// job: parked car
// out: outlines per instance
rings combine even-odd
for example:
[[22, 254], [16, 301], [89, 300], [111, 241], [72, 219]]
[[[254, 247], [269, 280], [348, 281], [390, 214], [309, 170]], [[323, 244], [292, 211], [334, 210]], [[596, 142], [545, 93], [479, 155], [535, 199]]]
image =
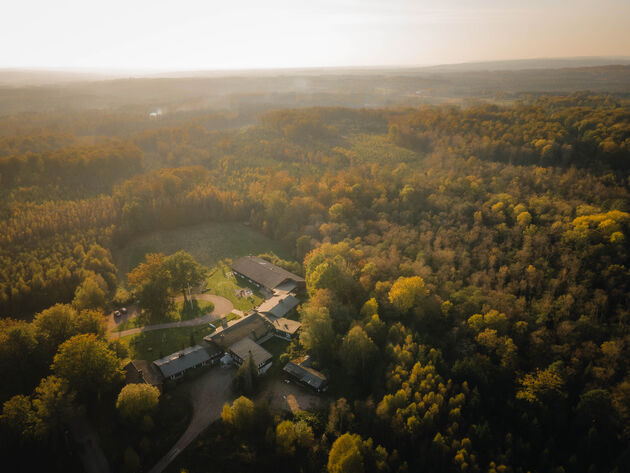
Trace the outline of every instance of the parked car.
[[120, 309], [120, 311], [122, 314], [126, 314], [127, 313], [127, 309], [128, 308], [124, 307]]

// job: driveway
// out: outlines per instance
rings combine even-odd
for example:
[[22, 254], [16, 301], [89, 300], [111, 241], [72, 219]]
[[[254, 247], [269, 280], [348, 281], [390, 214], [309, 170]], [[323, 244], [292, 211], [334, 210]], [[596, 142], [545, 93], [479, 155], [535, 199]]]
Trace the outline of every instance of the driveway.
[[[134, 328], [118, 332], [113, 329], [123, 320], [115, 321], [115, 326], [108, 322], [109, 330], [108, 334], [109, 338], [121, 338], [128, 335], [137, 334], [143, 332], [171, 328], [196, 326], [206, 324], [215, 320], [222, 318], [233, 310], [233, 304], [227, 299], [220, 296], [205, 294], [193, 295], [196, 299], [209, 301], [214, 304], [214, 308], [212, 312], [201, 317], [178, 322], [164, 323]], [[177, 302], [183, 300], [183, 296], [174, 299]], [[127, 315], [129, 319], [131, 312], [131, 308]], [[113, 314], [108, 317], [114, 319]], [[134, 307], [134, 314], [136, 312]]]
[[231, 382], [236, 371], [235, 367], [219, 365], [210, 369], [192, 382], [189, 388], [191, 401], [193, 408], [193, 414], [189, 426], [180, 438], [165, 456], [152, 468], [149, 473], [160, 473], [202, 432], [213, 422], [219, 419], [223, 406], [227, 402], [231, 403], [235, 397], [232, 393]]
[[301, 410], [317, 410], [327, 406], [330, 400], [325, 394], [319, 394], [312, 391], [307, 387], [299, 385], [292, 381], [288, 384], [280, 379], [275, 379], [266, 386], [264, 390], [256, 397], [256, 401], [260, 401], [264, 400], [268, 401], [271, 409], [280, 411], [288, 411], [295, 413]]

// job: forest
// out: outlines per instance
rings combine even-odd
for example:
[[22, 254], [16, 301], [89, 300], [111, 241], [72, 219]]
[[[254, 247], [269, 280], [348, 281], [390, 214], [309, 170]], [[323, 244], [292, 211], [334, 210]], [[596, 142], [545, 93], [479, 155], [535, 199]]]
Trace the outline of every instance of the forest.
[[[585, 91], [562, 93], [526, 93], [453, 103], [338, 107], [316, 101], [289, 108], [262, 106], [252, 98], [237, 111], [216, 108], [175, 111], [151, 120], [143, 106], [26, 110], [16, 111], [16, 95], [0, 102], [0, 220], [0, 451], [26, 472], [44, 463], [53, 471], [80, 471], [68, 455], [67, 425], [73, 411], [82, 410], [92, 419], [124, 402], [120, 364], [129, 356], [120, 344], [105, 337], [104, 315], [130, 298], [117, 272], [113, 256], [131, 237], [208, 222], [243, 222], [292, 249], [292, 267], [305, 277], [308, 296], [299, 308], [302, 335], [287, 348], [287, 356], [309, 355], [331, 381], [331, 403], [325, 410], [281, 416], [246, 394], [223, 408], [222, 417], [176, 460], [173, 471], [204, 471], [211, 457], [217, 471], [388, 472], [621, 472], [630, 470], [630, 330], [630, 100], [626, 94]], [[138, 438], [151, 438], [151, 424], [163, 422], [130, 412], [121, 425], [139, 429]], [[139, 449], [125, 457], [126, 472], [138, 461], [148, 470], [155, 458]]]

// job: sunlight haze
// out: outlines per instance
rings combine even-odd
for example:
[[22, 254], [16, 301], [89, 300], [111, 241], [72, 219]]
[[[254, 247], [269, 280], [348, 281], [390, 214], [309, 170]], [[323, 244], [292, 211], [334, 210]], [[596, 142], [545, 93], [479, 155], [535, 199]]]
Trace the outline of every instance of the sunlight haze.
[[473, 1], [459, 0], [431, 1], [394, 0], [390, 1], [332, 1], [272, 0], [265, 2], [246, 0], [227, 2], [188, 0], [177, 1], [148, 0], [98, 2], [73, 0], [49, 1], [25, 0], [4, 5], [0, 33], [0, 67], [74, 68], [144, 70], [241, 69], [289, 67], [388, 65], [423, 65], [504, 59], [608, 55], [630, 56], [630, 2], [618, 0], [558, 0], [521, 2], [490, 0]]

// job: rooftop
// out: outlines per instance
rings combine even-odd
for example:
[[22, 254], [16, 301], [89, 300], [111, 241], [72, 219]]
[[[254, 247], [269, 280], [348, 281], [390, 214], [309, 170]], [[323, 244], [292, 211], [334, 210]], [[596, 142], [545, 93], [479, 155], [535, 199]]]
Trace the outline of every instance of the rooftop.
[[280, 295], [275, 295], [268, 299], [258, 306], [257, 310], [262, 313], [266, 313], [278, 318], [284, 316], [299, 304], [299, 299], [289, 294], [284, 294]]
[[229, 351], [233, 353], [242, 360], [246, 361], [251, 354], [255, 364], [259, 367], [264, 364], [272, 358], [272, 356], [269, 352], [249, 338], [243, 338], [229, 347]]
[[228, 322], [227, 327], [217, 327], [216, 331], [204, 338], [204, 341], [213, 342], [223, 347], [227, 347], [235, 343], [239, 340], [246, 337], [251, 338], [255, 340], [260, 338], [266, 334], [269, 330], [264, 319], [258, 313], [254, 312], [239, 319]]
[[327, 377], [320, 372], [308, 367], [296, 364], [295, 362], [288, 362], [283, 369], [286, 372], [294, 376], [304, 383], [318, 390], [323, 389], [327, 383]]
[[300, 329], [302, 325], [300, 322], [285, 318], [279, 318], [272, 321], [274, 329], [293, 335]]
[[233, 263], [232, 268], [235, 271], [261, 285], [270, 289], [274, 288], [289, 280], [297, 282], [304, 282], [303, 278], [275, 265], [268, 261], [258, 257], [252, 256], [246, 256]]
[[210, 360], [210, 357], [205, 348], [199, 345], [196, 345], [179, 351], [153, 362], [161, 372], [163, 376], [167, 378], [180, 373], [197, 365]]

